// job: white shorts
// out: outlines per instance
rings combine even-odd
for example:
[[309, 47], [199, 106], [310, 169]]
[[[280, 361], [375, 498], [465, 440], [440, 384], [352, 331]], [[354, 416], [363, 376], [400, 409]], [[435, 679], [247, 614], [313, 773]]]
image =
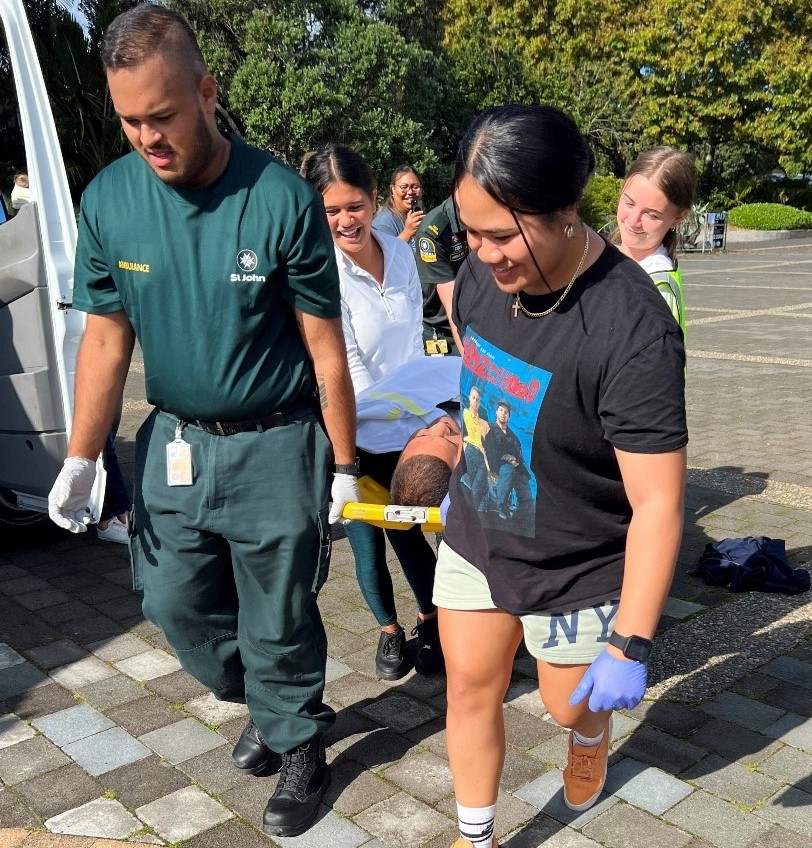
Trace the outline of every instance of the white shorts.
[[[566, 665], [590, 664], [604, 649], [613, 628], [619, 601], [611, 601], [566, 613], [534, 613], [518, 616], [524, 631], [524, 639], [529, 653], [537, 659], [550, 663]], [[449, 610], [468, 611], [496, 609], [484, 574], [443, 542], [439, 546], [435, 577], [433, 601], [436, 606]]]

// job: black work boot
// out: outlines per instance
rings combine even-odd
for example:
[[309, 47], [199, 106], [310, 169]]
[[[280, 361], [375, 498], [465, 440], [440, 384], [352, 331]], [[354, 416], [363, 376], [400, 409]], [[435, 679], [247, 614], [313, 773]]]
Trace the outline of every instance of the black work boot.
[[282, 755], [282, 766], [278, 783], [266, 806], [263, 817], [263, 830], [267, 835], [289, 837], [296, 836], [306, 831], [314, 822], [323, 796], [331, 781], [330, 769], [326, 762], [325, 751], [322, 735], [317, 733], [311, 740]]
[[432, 675], [444, 671], [444, 659], [440, 642], [437, 616], [433, 618], [424, 620], [418, 620], [416, 627], [412, 630], [412, 635], [417, 636], [417, 646], [415, 662], [415, 670], [422, 675]]
[[385, 680], [397, 680], [404, 676], [409, 670], [409, 665], [405, 651], [405, 631], [401, 627], [396, 633], [381, 632], [375, 659], [376, 671], [378, 677]]
[[250, 718], [232, 752], [232, 758], [235, 766], [251, 775], [264, 775], [276, 773], [281, 766], [282, 756], [271, 749], [267, 746], [253, 720]]

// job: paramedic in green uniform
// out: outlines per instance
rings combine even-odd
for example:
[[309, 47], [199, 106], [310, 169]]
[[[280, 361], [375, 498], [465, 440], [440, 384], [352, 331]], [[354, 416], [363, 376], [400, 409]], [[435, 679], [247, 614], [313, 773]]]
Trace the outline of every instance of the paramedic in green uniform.
[[233, 753], [235, 765], [252, 775], [281, 769], [280, 780], [264, 811], [264, 829], [271, 835], [294, 836], [311, 827], [330, 779], [322, 737], [336, 717], [323, 700], [327, 641], [315, 599], [327, 575], [330, 545], [328, 518], [337, 521], [345, 501], [358, 499], [355, 473], [355, 413], [340, 320], [340, 297], [332, 244], [321, 201], [306, 182], [270, 155], [219, 133], [215, 121], [216, 89], [189, 26], [175, 11], [144, 3], [119, 16], [106, 32], [102, 53], [113, 103], [133, 152], [101, 171], [82, 199], [73, 306], [89, 314], [77, 364], [74, 420], [67, 458], [49, 498], [49, 512], [59, 525], [80, 532], [97, 458], [120, 403], [135, 338], [143, 350], [147, 398], [155, 407], [136, 437], [133, 572], [144, 587], [144, 615], [161, 627], [184, 668], [222, 700], [248, 704], [251, 718]]
[[428, 212], [420, 223], [416, 235], [417, 246], [416, 261], [423, 292], [424, 340], [427, 355], [460, 354], [462, 349], [461, 341], [451, 319], [454, 281], [461, 265], [468, 252], [466, 231], [460, 222], [452, 196], [448, 197], [438, 206]]

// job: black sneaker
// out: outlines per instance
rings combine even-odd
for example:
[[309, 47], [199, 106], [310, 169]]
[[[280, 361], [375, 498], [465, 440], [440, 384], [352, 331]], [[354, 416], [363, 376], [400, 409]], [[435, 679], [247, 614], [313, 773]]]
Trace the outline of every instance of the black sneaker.
[[263, 817], [263, 830], [267, 835], [290, 837], [302, 834], [313, 824], [324, 794], [331, 782], [330, 769], [326, 762], [325, 750], [322, 735], [317, 733], [311, 740], [283, 754], [280, 776], [275, 790], [267, 803]]
[[232, 758], [235, 766], [249, 774], [257, 776], [273, 774], [279, 771], [282, 763], [282, 757], [267, 746], [253, 720], [250, 718], [232, 752]]
[[437, 617], [419, 621], [411, 634], [417, 637], [417, 645], [415, 661], [415, 671], [422, 675], [432, 675], [445, 671], [444, 659], [440, 642]]
[[402, 627], [396, 633], [381, 632], [375, 660], [377, 676], [382, 679], [389, 680], [397, 680], [404, 676], [409, 670], [409, 665], [405, 650], [406, 635]]

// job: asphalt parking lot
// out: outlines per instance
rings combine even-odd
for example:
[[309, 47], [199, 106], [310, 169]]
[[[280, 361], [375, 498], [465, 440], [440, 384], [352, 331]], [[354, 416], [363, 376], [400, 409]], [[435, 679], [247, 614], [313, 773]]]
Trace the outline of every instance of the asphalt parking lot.
[[[734, 594], [689, 575], [706, 543], [728, 537], [761, 536], [784, 539], [791, 566], [812, 571], [812, 243], [775, 241], [753, 249], [687, 255], [681, 259], [688, 311], [689, 478], [684, 544], [652, 658], [648, 697], [638, 708], [616, 715], [607, 789], [597, 806], [578, 815], [561, 801], [561, 770], [566, 754], [566, 734], [543, 714], [530, 657], [519, 651], [505, 704], [508, 750], [497, 817], [500, 845], [513, 848], [810, 848], [812, 832], [812, 592], [793, 596], [755, 592]], [[347, 540], [337, 539], [321, 605], [329, 640], [327, 697], [339, 715], [328, 740], [334, 780], [318, 823], [300, 838], [271, 840], [260, 832], [261, 814], [276, 778], [248, 778], [231, 767], [230, 751], [245, 722], [244, 708], [219, 703], [181, 669], [160, 632], [141, 617], [139, 596], [131, 591], [127, 551], [119, 546], [46, 529], [0, 537], [0, 848], [75, 848], [109, 841], [215, 848], [290, 845], [300, 848], [446, 848], [456, 839], [456, 816], [444, 740], [444, 679], [411, 675], [392, 683], [377, 680], [373, 671], [378, 629], [358, 590]], [[126, 476], [132, 473], [134, 434], [147, 413], [141, 359], [133, 357], [117, 444]], [[416, 617], [411, 593], [395, 564], [393, 571], [404, 622]]]

